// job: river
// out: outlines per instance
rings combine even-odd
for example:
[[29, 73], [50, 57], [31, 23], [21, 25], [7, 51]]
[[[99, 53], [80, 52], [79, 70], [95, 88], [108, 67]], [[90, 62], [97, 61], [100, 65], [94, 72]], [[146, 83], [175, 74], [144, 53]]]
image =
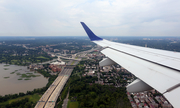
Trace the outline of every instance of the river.
[[35, 89], [36, 88], [40, 88], [45, 87], [48, 82], [48, 78], [46, 78], [42, 75], [33, 71], [29, 71], [31, 70], [27, 69], [27, 66], [8, 65], [4, 64], [0, 64], [0, 95], [5, 96], [3, 95], [9, 94], [13, 94], [17, 93], [22, 92], [26, 93], [27, 91], [31, 91]]

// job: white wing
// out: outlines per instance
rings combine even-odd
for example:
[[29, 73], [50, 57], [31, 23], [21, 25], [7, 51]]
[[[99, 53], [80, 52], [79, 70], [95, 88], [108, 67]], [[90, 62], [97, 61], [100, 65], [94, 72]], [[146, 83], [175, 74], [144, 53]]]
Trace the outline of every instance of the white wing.
[[[140, 84], [140, 88], [138, 84], [136, 86], [134, 83], [139, 82], [137, 81], [130, 85], [134, 85], [130, 87], [129, 86], [129, 89], [133, 89], [131, 87], [134, 87], [134, 89], [143, 89], [143, 85], [141, 83], [143, 82], [145, 85], [147, 84], [158, 91], [164, 95], [175, 108], [179, 108], [180, 94], [180, 53], [169, 51], [161, 50], [150, 48], [136, 46], [119, 43], [109, 41], [98, 37], [82, 22], [81, 23], [89, 37], [93, 42], [105, 48], [101, 51], [101, 52], [113, 61], [119, 64], [137, 77], [143, 81], [139, 84]], [[129, 90], [132, 91], [134, 90]]]

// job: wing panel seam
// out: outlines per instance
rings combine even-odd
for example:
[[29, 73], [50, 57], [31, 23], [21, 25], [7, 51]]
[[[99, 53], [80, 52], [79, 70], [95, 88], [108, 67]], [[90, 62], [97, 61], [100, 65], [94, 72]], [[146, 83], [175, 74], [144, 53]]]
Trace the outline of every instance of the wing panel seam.
[[180, 72], [180, 70], [170, 67], [166, 66], [167, 65], [159, 64], [159, 63], [148, 60], [137, 56], [124, 52], [111, 47], [107, 46], [108, 47], [104, 47], [104, 49], [109, 48], [122, 53], [135, 57], [149, 62], [154, 63], [161, 66], [171, 69], [175, 70], [176, 71]]

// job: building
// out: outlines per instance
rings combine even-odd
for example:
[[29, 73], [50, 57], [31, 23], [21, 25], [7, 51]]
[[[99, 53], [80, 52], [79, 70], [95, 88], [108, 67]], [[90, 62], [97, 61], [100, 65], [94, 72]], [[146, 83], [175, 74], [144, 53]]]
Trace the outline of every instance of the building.
[[62, 61], [58, 62], [59, 61], [50, 63], [51, 65], [64, 66], [66, 65], [66, 63]]
[[61, 70], [61, 68], [56, 65], [51, 64], [50, 66], [49, 64], [49, 68], [54, 72], [60, 72]]
[[94, 76], [95, 71], [94, 73], [94, 71], [91, 71], [86, 74], [89, 76]]
[[36, 70], [39, 69], [44, 69], [43, 65], [29, 65], [29, 68], [32, 69]]

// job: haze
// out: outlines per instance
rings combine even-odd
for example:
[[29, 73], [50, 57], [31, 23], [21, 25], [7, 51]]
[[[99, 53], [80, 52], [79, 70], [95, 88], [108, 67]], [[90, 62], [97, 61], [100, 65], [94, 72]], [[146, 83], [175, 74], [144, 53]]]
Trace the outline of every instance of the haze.
[[0, 36], [87, 36], [79, 22], [81, 21], [85, 22], [97, 35], [102, 36], [179, 36], [180, 32], [179, 27], [180, 29], [180, 1], [178, 0], [150, 0], [146, 1], [142, 0], [52, 0], [30, 0], [26, 1], [22, 0], [0, 0]]

